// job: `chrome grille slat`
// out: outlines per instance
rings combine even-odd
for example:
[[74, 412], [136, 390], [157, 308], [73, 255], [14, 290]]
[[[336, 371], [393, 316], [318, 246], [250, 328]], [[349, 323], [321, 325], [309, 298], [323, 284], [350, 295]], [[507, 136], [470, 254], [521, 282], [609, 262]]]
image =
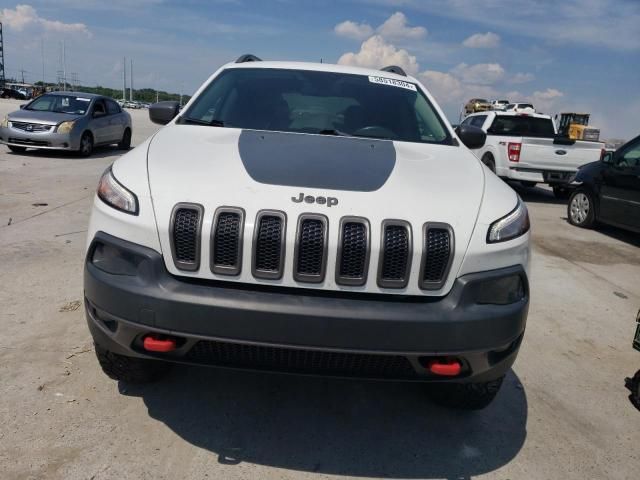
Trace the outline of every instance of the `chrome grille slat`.
[[378, 273], [378, 286], [386, 288], [403, 288], [407, 285], [410, 272], [412, 253], [412, 247], [411, 228], [408, 222], [400, 220], [385, 220], [382, 224], [382, 235], [380, 247], [380, 255]]
[[198, 270], [200, 263], [200, 244], [203, 209], [202, 205], [187, 203], [180, 203], [174, 207], [171, 218], [170, 231], [171, 248], [175, 266], [180, 270], [193, 271]]
[[242, 265], [242, 246], [244, 226], [244, 210], [234, 207], [221, 207], [216, 210], [212, 227], [210, 263], [212, 272], [225, 275], [236, 275], [240, 274]]
[[279, 211], [264, 210], [259, 212], [256, 218], [253, 242], [252, 267], [253, 275], [258, 278], [271, 279], [277, 279], [282, 278], [285, 252], [286, 230], [286, 217], [284, 213]]
[[324, 215], [314, 214], [301, 214], [298, 220], [298, 226], [296, 236], [296, 241], [294, 259], [294, 279], [298, 281], [316, 283], [324, 281], [326, 261], [328, 234], [328, 220]]

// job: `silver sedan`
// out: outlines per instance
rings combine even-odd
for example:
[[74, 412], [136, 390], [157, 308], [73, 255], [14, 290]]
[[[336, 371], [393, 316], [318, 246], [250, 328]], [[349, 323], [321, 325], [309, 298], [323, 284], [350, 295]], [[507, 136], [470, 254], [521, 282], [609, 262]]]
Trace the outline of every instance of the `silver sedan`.
[[0, 142], [6, 144], [11, 151], [22, 153], [28, 148], [74, 151], [83, 156], [90, 156], [95, 146], [117, 144], [122, 149], [130, 149], [132, 132], [131, 117], [114, 100], [104, 96], [74, 92], [53, 92], [45, 94], [22, 106], [20, 110], [11, 113], [5, 117], [0, 124]]

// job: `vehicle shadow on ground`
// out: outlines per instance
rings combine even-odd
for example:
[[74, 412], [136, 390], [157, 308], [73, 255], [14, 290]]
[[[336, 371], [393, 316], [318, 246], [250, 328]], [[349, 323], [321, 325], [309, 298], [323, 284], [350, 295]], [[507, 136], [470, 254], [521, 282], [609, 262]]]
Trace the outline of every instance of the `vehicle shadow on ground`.
[[551, 190], [549, 190], [537, 187], [524, 187], [518, 182], [509, 182], [508, 184], [519, 194], [523, 201], [527, 202], [562, 205], [566, 205], [569, 199], [560, 199], [556, 198]]
[[396, 478], [434, 478], [465, 479], [498, 469], [512, 460], [525, 442], [528, 407], [525, 393], [516, 375], [510, 371], [498, 396], [492, 405], [480, 412], [466, 412], [442, 408], [428, 401], [423, 384], [371, 382], [239, 372], [194, 367], [178, 366], [164, 382], [146, 386], [119, 385], [121, 393], [143, 398], [151, 417], [162, 422], [189, 443], [215, 453], [220, 463], [235, 465], [245, 462], [293, 470], [338, 475]]
[[102, 146], [100, 147], [95, 147], [95, 149], [89, 157], [82, 157], [73, 152], [50, 150], [41, 150], [31, 149], [21, 153], [9, 152], [9, 155], [18, 157], [47, 158], [69, 159], [84, 160], [112, 157], [115, 155], [122, 155], [128, 152], [115, 146]]

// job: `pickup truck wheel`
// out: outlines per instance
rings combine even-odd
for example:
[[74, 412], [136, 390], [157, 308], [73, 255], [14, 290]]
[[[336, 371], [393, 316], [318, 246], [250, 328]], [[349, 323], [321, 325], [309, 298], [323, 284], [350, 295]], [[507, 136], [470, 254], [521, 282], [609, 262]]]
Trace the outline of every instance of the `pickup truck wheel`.
[[560, 200], [565, 200], [569, 197], [571, 192], [570, 191], [567, 187], [561, 186], [554, 186], [552, 187], [555, 198], [556, 198]]
[[582, 189], [578, 189], [571, 194], [567, 208], [567, 215], [569, 222], [573, 225], [584, 228], [591, 228], [595, 222], [595, 217], [593, 197], [587, 190]]
[[124, 131], [122, 140], [118, 144], [118, 148], [122, 150], [129, 150], [131, 146], [131, 135], [132, 137], [131, 130], [128, 128]]
[[433, 401], [442, 406], [467, 410], [479, 410], [485, 408], [493, 401], [500, 389], [503, 382], [504, 376], [495, 380], [487, 382], [475, 383], [453, 383], [439, 384], [431, 386], [429, 393]]
[[496, 172], [495, 161], [492, 156], [493, 155], [487, 154], [485, 154], [482, 158], [482, 163], [483, 163], [495, 174]]
[[24, 153], [27, 149], [26, 147], [22, 147], [10, 145], [8, 145], [9, 150], [15, 153]]
[[133, 384], [140, 384], [153, 382], [158, 380], [164, 376], [169, 370], [171, 365], [165, 362], [124, 356], [114, 353], [103, 348], [95, 343], [95, 352], [99, 363], [104, 373], [111, 379]]
[[537, 182], [529, 181], [520, 181], [520, 184], [525, 187], [530, 188], [532, 188], [536, 186], [537, 184]]

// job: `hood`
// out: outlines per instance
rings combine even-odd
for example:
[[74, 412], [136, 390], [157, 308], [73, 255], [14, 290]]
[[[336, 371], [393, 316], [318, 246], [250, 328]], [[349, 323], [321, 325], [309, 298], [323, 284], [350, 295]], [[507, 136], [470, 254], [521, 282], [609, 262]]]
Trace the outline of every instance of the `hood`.
[[52, 125], [58, 124], [62, 122], [76, 120], [83, 117], [81, 115], [77, 115], [62, 113], [42, 111], [38, 111], [22, 109], [13, 112], [8, 115], [10, 121], [47, 124]]
[[[466, 148], [462, 147], [355, 138], [174, 124], [160, 130], [151, 142], [148, 153], [149, 181], [163, 252], [170, 252], [169, 228], [173, 207], [179, 203], [195, 203], [204, 207], [201, 271], [193, 273], [177, 271], [166, 253], [167, 268], [175, 274], [221, 279], [208, 269], [208, 240], [215, 210], [222, 206], [239, 207], [245, 211], [245, 237], [242, 273], [237, 277], [225, 279], [255, 283], [250, 267], [251, 237], [257, 213], [263, 209], [283, 211], [287, 217], [287, 232], [285, 276], [274, 283], [313, 288], [346, 289], [333, 283], [340, 218], [347, 216], [365, 217], [371, 223], [371, 281], [367, 281], [367, 291], [387, 291], [376, 286], [375, 273], [382, 222], [386, 220], [404, 220], [411, 225], [413, 240], [411, 280], [405, 289], [387, 293], [424, 294], [417, 286], [421, 252], [422, 225], [426, 222], [442, 222], [451, 226], [455, 236], [455, 257], [450, 271], [455, 272], [463, 257], [475, 224], [484, 189], [484, 175], [480, 164]], [[296, 224], [299, 215], [304, 213], [321, 214], [327, 218], [329, 232], [326, 280], [318, 285], [296, 285], [287, 278], [292, 267]], [[450, 280], [440, 293], [450, 288], [454, 275]]]

